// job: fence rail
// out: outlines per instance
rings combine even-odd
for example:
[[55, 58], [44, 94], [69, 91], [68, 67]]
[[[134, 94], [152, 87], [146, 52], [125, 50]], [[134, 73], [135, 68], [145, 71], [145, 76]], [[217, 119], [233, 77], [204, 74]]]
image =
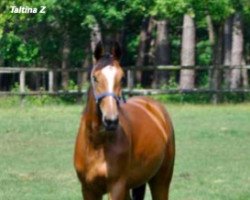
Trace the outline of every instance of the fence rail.
[[[86, 89], [82, 89], [83, 82], [82, 82], [81, 78], [83, 74], [88, 72], [90, 69], [82, 68], [74, 68], [63, 70], [58, 68], [54, 69], [44, 68], [24, 68], [0, 67], [0, 74], [19, 74], [19, 91], [0, 91], [0, 96], [9, 95], [21, 95], [19, 96], [36, 95], [82, 95], [87, 93]], [[189, 90], [173, 89], [139, 89], [135, 87], [134, 83], [134, 79], [136, 72], [141, 71], [153, 70], [156, 71], [179, 71], [183, 69], [193, 69], [197, 71], [202, 70], [208, 70], [209, 72], [212, 70], [220, 70], [245, 69], [250, 70], [250, 65], [240, 66], [177, 66], [169, 65], [167, 66], [156, 66], [136, 67], [132, 66], [124, 68], [126, 72], [127, 80], [127, 86], [124, 90], [124, 94], [135, 95], [144, 95], [167, 94], [173, 94], [200, 93], [250, 93], [250, 88], [232, 89], [225, 89], [201, 88], [197, 88]], [[27, 72], [39, 73], [40, 72], [47, 73], [48, 79], [47, 85], [48, 85], [47, 90], [37, 91], [26, 91], [26, 76]], [[64, 73], [62, 72], [71, 73], [69, 72], [77, 73], [77, 90], [54, 90], [55, 81], [54, 77], [56, 73]]]

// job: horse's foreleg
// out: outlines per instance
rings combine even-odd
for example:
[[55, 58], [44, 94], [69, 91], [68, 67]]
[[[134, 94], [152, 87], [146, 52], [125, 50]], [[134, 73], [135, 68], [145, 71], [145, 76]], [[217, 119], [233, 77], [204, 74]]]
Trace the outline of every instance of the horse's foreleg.
[[169, 198], [169, 186], [167, 185], [168, 186], [164, 185], [158, 185], [150, 184], [150, 188], [152, 197], [153, 200], [168, 200]]
[[113, 183], [109, 188], [109, 200], [130, 200], [129, 192], [130, 191], [126, 189], [126, 185], [124, 181], [120, 181]]
[[82, 189], [83, 200], [102, 200], [102, 194], [100, 194], [92, 190], [84, 188], [83, 186]]
[[149, 181], [150, 191], [151, 189], [152, 199], [155, 200], [168, 200], [169, 198], [169, 190], [172, 174], [172, 170], [164, 173], [159, 173], [153, 178]]
[[111, 195], [111, 192], [109, 195], [109, 200], [114, 200], [122, 198], [122, 200], [132, 200], [131, 196], [130, 195], [129, 191], [127, 191], [123, 199], [123, 194], [120, 198], [120, 196], [118, 197]]
[[145, 195], [146, 185], [147, 184], [144, 184], [136, 188], [132, 189], [132, 199], [135, 200], [143, 200]]

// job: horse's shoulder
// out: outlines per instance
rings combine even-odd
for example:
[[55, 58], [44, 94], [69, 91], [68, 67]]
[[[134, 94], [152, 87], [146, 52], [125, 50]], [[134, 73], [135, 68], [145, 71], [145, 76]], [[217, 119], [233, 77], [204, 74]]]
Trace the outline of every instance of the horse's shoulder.
[[164, 123], [166, 123], [166, 121], [171, 123], [171, 120], [167, 111], [164, 105], [157, 101], [149, 97], [143, 96], [138, 96], [128, 99], [126, 107], [124, 107], [125, 112], [127, 110], [129, 111], [133, 110], [133, 111], [137, 110], [140, 112], [138, 113], [143, 113], [147, 114], [147, 113], [151, 116], [153, 116], [157, 118], [159, 120]]

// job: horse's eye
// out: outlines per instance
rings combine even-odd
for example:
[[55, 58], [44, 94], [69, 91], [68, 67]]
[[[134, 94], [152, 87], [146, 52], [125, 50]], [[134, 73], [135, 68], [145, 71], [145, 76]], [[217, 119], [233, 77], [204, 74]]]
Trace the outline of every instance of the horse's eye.
[[92, 77], [94, 82], [98, 82], [96, 77], [94, 76]]

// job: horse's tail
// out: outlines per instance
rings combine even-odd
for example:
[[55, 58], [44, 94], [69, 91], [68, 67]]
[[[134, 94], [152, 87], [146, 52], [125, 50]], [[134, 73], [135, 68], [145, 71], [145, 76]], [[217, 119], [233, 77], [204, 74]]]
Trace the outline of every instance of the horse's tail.
[[144, 184], [136, 188], [133, 188], [132, 190], [132, 200], [143, 200], [145, 195], [146, 184]]

